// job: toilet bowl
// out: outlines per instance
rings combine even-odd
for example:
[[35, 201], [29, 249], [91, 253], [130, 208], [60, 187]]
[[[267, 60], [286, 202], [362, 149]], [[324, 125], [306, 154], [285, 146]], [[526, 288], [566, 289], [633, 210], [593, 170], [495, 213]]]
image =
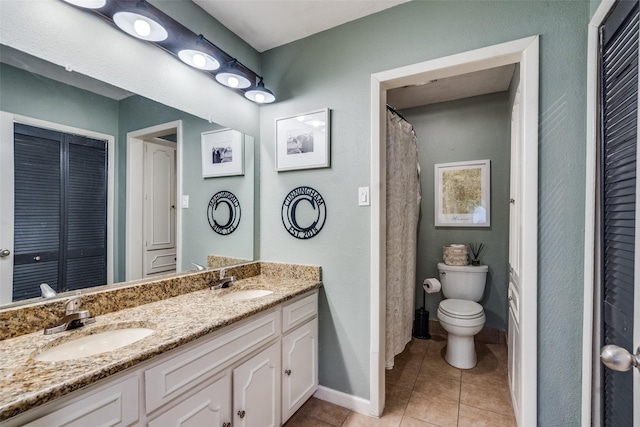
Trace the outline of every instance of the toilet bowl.
[[462, 369], [469, 369], [474, 367], [477, 362], [474, 341], [474, 336], [483, 328], [486, 318], [482, 306], [477, 302], [481, 300], [484, 290], [488, 266], [451, 266], [439, 262], [438, 267], [443, 296], [446, 298], [440, 302], [437, 312], [437, 317], [441, 325], [448, 334], [445, 359], [450, 365]]
[[437, 316], [441, 325], [448, 335], [445, 359], [450, 365], [462, 369], [469, 369], [474, 367], [477, 363], [477, 359], [474, 342], [474, 337], [483, 327], [486, 319], [482, 306], [476, 302], [457, 299], [444, 299], [439, 305], [437, 312]]

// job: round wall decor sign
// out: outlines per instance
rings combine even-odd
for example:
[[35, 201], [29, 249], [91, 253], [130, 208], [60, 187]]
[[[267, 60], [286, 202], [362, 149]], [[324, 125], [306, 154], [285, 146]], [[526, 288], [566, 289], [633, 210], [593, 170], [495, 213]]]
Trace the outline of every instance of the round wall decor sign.
[[[318, 191], [310, 187], [302, 186], [294, 189], [286, 196], [283, 203], [281, 212], [283, 224], [286, 230], [293, 236], [299, 239], [308, 239], [313, 237], [320, 232], [326, 220], [326, 205], [324, 199]], [[305, 211], [303, 215], [300, 215], [300, 206]]]
[[[241, 216], [241, 210], [239, 201], [235, 195], [228, 191], [221, 191], [213, 195], [208, 205], [207, 214], [209, 224], [214, 231], [221, 235], [228, 235], [235, 231], [239, 224]], [[220, 208], [228, 212], [228, 216], [225, 215], [227, 212], [221, 212], [217, 209]], [[218, 221], [219, 218], [226, 218], [219, 223]]]

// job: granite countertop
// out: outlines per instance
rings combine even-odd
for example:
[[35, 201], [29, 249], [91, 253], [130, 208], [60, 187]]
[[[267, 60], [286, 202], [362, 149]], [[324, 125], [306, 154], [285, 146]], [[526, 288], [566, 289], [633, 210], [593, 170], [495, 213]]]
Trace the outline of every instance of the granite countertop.
[[[46, 336], [40, 331], [1, 341], [0, 349], [0, 422], [48, 402], [192, 341], [321, 286], [321, 282], [317, 280], [284, 278], [263, 274], [239, 280], [230, 288], [216, 291], [201, 290], [95, 317], [96, 322], [79, 329]], [[31, 359], [44, 347], [51, 346], [53, 342], [68, 341], [89, 333], [126, 327], [149, 327], [155, 330], [150, 336], [127, 346], [110, 352], [84, 358], [58, 362], [42, 362]], [[259, 298], [247, 300], [229, 300], [219, 298], [225, 294], [244, 289], [272, 289], [273, 294]]]

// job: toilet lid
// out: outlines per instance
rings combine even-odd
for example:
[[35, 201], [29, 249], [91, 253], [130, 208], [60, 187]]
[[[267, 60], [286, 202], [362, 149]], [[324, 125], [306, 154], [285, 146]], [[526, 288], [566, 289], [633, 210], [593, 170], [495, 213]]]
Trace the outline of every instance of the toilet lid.
[[473, 301], [454, 299], [445, 299], [440, 302], [439, 308], [443, 313], [452, 317], [463, 318], [477, 318], [483, 316], [483, 309], [481, 305]]

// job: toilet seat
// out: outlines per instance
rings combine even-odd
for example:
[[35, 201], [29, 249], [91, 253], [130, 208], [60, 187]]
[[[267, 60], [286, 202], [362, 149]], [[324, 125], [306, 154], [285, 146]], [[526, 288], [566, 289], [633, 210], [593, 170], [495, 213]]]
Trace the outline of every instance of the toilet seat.
[[454, 318], [468, 320], [483, 318], [484, 314], [483, 307], [479, 304], [473, 301], [457, 299], [445, 299], [440, 302], [438, 310], [443, 314], [449, 317]]

